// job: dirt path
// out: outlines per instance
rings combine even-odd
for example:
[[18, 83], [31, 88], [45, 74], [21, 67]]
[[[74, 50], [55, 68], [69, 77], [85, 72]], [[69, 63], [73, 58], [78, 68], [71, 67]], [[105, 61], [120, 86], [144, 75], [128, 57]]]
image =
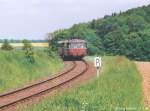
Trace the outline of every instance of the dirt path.
[[143, 81], [144, 95], [146, 97], [144, 97], [146, 105], [149, 107], [150, 107], [150, 62], [135, 62], [139, 71], [142, 75], [143, 77]]

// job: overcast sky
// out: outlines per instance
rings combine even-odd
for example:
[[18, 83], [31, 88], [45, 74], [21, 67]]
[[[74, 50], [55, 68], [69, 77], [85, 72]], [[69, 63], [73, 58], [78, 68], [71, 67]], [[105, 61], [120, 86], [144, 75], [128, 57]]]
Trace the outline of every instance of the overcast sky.
[[150, 0], [0, 0], [0, 39], [5, 38], [21, 39], [25, 38], [30, 39], [43, 39], [48, 32], [52, 32], [55, 30], [62, 28], [67, 28], [71, 26], [75, 23], [86, 22], [91, 20], [95, 18], [100, 18], [107, 14], [107, 15], [112, 13], [113, 12], [125, 11], [125, 10], [136, 7], [145, 5], [150, 4]]

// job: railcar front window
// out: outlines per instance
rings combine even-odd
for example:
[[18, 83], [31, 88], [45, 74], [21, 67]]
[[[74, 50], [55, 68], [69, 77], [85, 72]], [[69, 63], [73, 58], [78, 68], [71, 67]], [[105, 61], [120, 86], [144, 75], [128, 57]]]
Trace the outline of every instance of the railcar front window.
[[81, 43], [77, 43], [79, 44], [70, 44], [69, 48], [86, 48], [85, 44]]

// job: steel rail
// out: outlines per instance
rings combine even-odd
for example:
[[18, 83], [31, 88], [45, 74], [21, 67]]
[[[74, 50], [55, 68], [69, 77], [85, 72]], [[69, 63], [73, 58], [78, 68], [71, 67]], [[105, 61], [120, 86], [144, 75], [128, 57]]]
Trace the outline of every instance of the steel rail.
[[64, 75], [65, 74], [69, 73], [70, 72], [74, 69], [75, 69], [76, 65], [74, 61], [73, 62], [73, 66], [68, 70], [64, 72], [57, 75], [54, 75], [48, 79], [44, 80], [40, 82], [35, 83], [28, 86], [26, 86], [22, 88], [20, 88], [16, 90], [12, 91], [2, 94], [0, 94], [0, 98], [3, 97], [4, 97], [17, 92], [30, 88], [31, 88], [38, 85], [45, 83], [52, 80]]
[[[30, 95], [30, 96], [19, 99], [6, 104], [0, 106], [0, 110], [7, 107], [20, 102], [31, 98], [39, 95], [44, 93], [48, 91], [50, 91], [67, 83], [68, 83], [73, 80], [79, 77], [86, 72], [87, 72], [87, 71], [89, 68], [89, 66], [87, 62], [83, 60], [83, 61], [86, 66], [84, 70], [77, 75], [73, 77], [72, 78], [60, 83], [49, 88], [43, 90], [35, 94]], [[72, 71], [70, 70], [71, 71], [67, 71], [64, 73], [68, 73]], [[53, 78], [57, 78], [61, 76], [55, 76], [57, 77], [53, 77]], [[74, 68], [70, 68], [73, 70], [76, 66], [76, 64]], [[33, 86], [29, 86], [29, 88], [31, 87]], [[16, 91], [15, 91], [16, 93], [18, 92]], [[37, 83], [36, 85], [38, 85]], [[25, 89], [27, 89], [26, 87]], [[24, 90], [23, 88], [22, 90]], [[75, 65], [75, 62], [74, 63]]]

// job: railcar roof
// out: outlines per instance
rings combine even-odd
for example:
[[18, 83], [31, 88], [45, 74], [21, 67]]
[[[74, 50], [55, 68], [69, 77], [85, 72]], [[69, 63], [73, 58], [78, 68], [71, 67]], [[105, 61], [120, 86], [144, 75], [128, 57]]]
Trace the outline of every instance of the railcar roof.
[[58, 42], [59, 44], [66, 43], [86, 43], [86, 41], [85, 40], [77, 39], [70, 39], [72, 40], [59, 41]]

